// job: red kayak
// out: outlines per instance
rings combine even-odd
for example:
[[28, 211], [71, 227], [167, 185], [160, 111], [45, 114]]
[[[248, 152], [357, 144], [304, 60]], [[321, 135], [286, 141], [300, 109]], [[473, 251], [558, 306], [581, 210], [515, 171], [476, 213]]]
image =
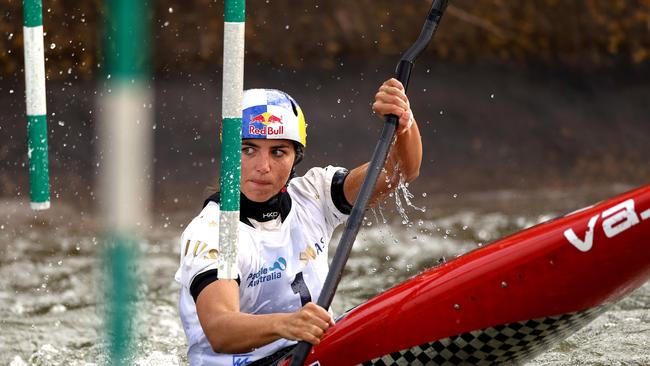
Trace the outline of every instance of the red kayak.
[[313, 349], [304, 365], [437, 365], [521, 363], [531, 359], [590, 322], [609, 306], [646, 282], [650, 277], [650, 184], [628, 193], [528, 229], [471, 252], [410, 279], [344, 314]]

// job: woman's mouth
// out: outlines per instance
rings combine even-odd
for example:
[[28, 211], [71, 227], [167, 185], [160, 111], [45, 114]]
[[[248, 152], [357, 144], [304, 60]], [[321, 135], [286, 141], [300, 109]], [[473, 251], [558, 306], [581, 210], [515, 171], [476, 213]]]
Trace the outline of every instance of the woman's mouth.
[[250, 182], [256, 185], [264, 186], [272, 184], [270, 183], [272, 182], [265, 180], [263, 180], [251, 179]]

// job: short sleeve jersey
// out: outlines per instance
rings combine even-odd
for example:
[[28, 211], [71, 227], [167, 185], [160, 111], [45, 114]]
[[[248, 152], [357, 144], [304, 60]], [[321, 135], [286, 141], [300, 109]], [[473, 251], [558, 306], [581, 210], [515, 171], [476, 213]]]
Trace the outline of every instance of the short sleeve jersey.
[[[341, 212], [335, 205], [332, 199], [331, 189], [333, 176], [340, 168], [329, 166], [325, 168], [312, 168], [304, 176], [292, 179], [287, 188], [291, 201], [291, 209], [282, 224], [271, 230], [260, 227], [255, 227], [239, 222], [238, 266], [240, 277], [240, 312], [259, 314], [295, 312], [308, 302], [317, 300], [328, 272], [328, 252], [330, 239], [336, 227], [347, 219], [348, 215]], [[269, 355], [296, 342], [280, 339], [246, 354], [221, 354], [213, 352], [198, 320], [195, 302], [190, 292], [191, 285], [196, 276], [216, 268], [219, 231], [219, 204], [210, 201], [183, 232], [180, 245], [181, 252], [180, 265], [175, 277], [181, 286], [180, 297], [180, 315], [188, 342], [188, 357], [191, 365], [243, 365]]]

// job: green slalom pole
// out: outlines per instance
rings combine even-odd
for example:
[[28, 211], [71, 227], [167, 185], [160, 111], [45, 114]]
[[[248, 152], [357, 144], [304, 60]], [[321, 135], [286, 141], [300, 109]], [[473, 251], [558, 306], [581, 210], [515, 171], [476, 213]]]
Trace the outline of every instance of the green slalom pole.
[[243, 89], [245, 17], [245, 0], [225, 0], [225, 7], [223, 71], [222, 102], [222, 135], [221, 158], [220, 187], [220, 210], [218, 273], [218, 277], [222, 279], [236, 279], [238, 274], [237, 263], [237, 252], [240, 199], [241, 149], [242, 109]]
[[153, 126], [151, 90], [148, 85], [149, 73], [149, 3], [145, 0], [106, 0], [106, 8], [104, 48], [104, 83], [98, 104], [100, 109], [98, 126], [100, 179], [98, 199], [106, 232], [105, 243], [106, 294], [107, 302], [106, 329], [111, 365], [132, 365], [134, 324], [135, 326], [138, 282], [136, 276], [138, 252], [136, 244], [139, 231], [148, 226], [151, 190], [150, 186]]
[[50, 197], [48, 165], [48, 153], [46, 107], [45, 70], [42, 7], [41, 0], [23, 0], [23, 23], [24, 45], [25, 71], [26, 99], [27, 125], [30, 192], [31, 208], [35, 210], [44, 210], [50, 208]]

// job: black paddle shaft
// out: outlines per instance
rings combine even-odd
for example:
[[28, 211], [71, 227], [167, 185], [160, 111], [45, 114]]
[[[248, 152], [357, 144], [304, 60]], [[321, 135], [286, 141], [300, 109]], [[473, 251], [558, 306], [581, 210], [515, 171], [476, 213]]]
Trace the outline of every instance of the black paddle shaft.
[[[398, 117], [394, 115], [387, 115], [379, 140], [376, 146], [363, 183], [345, 227], [334, 257], [330, 266], [329, 272], [319, 297], [317, 304], [326, 309], [330, 307], [348, 258], [357, 235], [374, 188], [386, 161], [398, 122]], [[407, 88], [414, 61], [427, 46], [432, 37], [447, 6], [448, 0], [434, 0], [424, 25], [418, 38], [402, 57], [396, 69], [396, 78]], [[301, 341], [292, 352], [291, 366], [302, 366], [312, 346], [309, 342]]]

